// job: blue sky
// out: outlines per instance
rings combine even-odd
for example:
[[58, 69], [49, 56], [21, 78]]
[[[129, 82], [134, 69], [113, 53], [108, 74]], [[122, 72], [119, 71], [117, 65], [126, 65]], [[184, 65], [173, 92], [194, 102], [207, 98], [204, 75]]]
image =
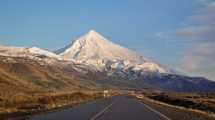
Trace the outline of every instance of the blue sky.
[[114, 42], [126, 47], [134, 50], [155, 61], [166, 65], [191, 75], [204, 76], [215, 80], [215, 62], [215, 49], [212, 49], [215, 42], [215, 22], [215, 16], [212, 14], [215, 13], [215, 0], [130, 0], [108, 0], [104, 1], [98, 0], [18, 0], [0, 0], [0, 44], [16, 46], [36, 46], [50, 50], [54, 50], [62, 47], [69, 43], [76, 38], [92, 29], [96, 30], [98, 32]]

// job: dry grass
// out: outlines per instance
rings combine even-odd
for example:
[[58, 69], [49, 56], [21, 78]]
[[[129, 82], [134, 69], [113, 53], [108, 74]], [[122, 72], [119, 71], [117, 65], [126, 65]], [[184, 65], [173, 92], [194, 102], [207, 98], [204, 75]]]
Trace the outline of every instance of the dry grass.
[[46, 109], [53, 108], [57, 106], [59, 106], [77, 103], [82, 102], [80, 101], [92, 100], [102, 96], [103, 95], [99, 92], [95, 92], [87, 93], [79, 91], [75, 91], [77, 92], [63, 93], [37, 93], [33, 95], [28, 95], [23, 93], [17, 94], [13, 96], [9, 96], [5, 97], [6, 96], [0, 96], [0, 109], [3, 111], [0, 111], [1, 112], [13, 112], [10, 110], [23, 111], [32, 111], [40, 109]]
[[165, 115], [172, 120], [214, 120], [215, 118], [212, 116], [211, 116], [204, 112], [199, 111], [195, 111], [181, 107], [171, 105], [161, 102], [152, 100], [152, 99], [145, 98], [141, 98], [140, 100], [151, 107], [152, 108], [160, 112]]
[[19, 116], [19, 114], [16, 116], [15, 114], [19, 113], [23, 113], [22, 116], [24, 115], [31, 114], [37, 112], [49, 110], [66, 106], [69, 106], [79, 104], [88, 101], [97, 99], [102, 97], [102, 92], [96, 91], [75, 91], [73, 92], [69, 92], [65, 93], [61, 92], [57, 93], [51, 92], [53, 93], [41, 93], [33, 95], [20, 94], [12, 97], [10, 98], [4, 98], [4, 100], [1, 100], [0, 103], [0, 109], [2, 113], [0, 113], [0, 118], [4, 118], [15, 117]]
[[0, 56], [0, 114], [20, 112], [29, 113], [36, 111], [46, 110], [68, 105], [72, 105], [95, 99], [103, 95], [98, 91], [102, 90], [100, 85], [93, 81], [93, 77], [87, 77], [89, 76], [94, 76], [89, 72], [85, 75], [74, 69], [74, 64], [70, 64], [66, 65], [60, 63], [62, 62], [57, 62], [57, 64], [51, 65], [42, 65], [36, 61], [25, 58], [8, 57]]
[[158, 104], [175, 108], [183, 110], [186, 110], [197, 113], [197, 114], [201, 114], [213, 117], [215, 120], [215, 94], [213, 93], [185, 93], [179, 92], [181, 93], [175, 92], [167, 92], [149, 91], [145, 91], [143, 92], [136, 92], [135, 95], [136, 96], [142, 99], [147, 99], [147, 100], [155, 103]]

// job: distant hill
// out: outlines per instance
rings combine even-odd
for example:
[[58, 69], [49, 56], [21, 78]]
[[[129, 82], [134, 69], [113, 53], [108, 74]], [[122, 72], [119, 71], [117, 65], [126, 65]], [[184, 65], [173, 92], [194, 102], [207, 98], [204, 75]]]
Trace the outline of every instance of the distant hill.
[[95, 31], [91, 30], [90, 32], [82, 36], [65, 47], [54, 52], [56, 53], [35, 47], [16, 47], [0, 46], [0, 91], [5, 93], [17, 91], [26, 92], [58, 91], [66, 91], [82, 89], [105, 89], [109, 88], [114, 89], [156, 89], [160, 90], [189, 92], [198, 91], [215, 91], [215, 82], [209, 80], [205, 78], [195, 77], [191, 77], [179, 74], [172, 69], [160, 64], [153, 62], [147, 58], [140, 55], [133, 51], [116, 44], [110, 41]]

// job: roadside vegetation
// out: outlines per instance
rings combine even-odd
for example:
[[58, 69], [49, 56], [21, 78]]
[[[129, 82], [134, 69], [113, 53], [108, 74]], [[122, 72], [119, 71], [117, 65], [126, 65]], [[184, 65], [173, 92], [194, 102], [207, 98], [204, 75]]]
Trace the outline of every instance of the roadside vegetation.
[[56, 93], [52, 92], [48, 93], [37, 93], [30, 95], [22, 93], [11, 96], [7, 96], [0, 94], [0, 120], [2, 119], [17, 118], [21, 117], [22, 118], [23, 116], [30, 115], [35, 113], [42, 112], [59, 108], [76, 105], [81, 103], [93, 100], [98, 99], [103, 97], [103, 93], [99, 91], [72, 91], [74, 92], [60, 93], [62, 92]]
[[45, 65], [38, 61], [26, 58], [12, 57], [8, 57], [0, 56], [0, 120], [4, 120], [12, 117], [17, 119], [17, 116], [24, 116], [34, 114], [39, 112], [43, 112], [75, 105], [83, 103], [103, 97], [103, 86], [93, 81], [95, 77], [87, 77], [90, 76], [94, 76], [91, 72], [86, 69], [79, 68], [84, 71], [83, 73], [78, 71], [79, 65], [73, 64], [64, 64], [60, 62], [54, 65]]
[[215, 93], [202, 93], [198, 92], [194, 93], [171, 92], [151, 91], [136, 91], [138, 92], [133, 92], [132, 94], [147, 104], [148, 104], [165, 113], [169, 116], [174, 120], [184, 120], [196, 120], [194, 119], [203, 120], [214, 120], [215, 118]]

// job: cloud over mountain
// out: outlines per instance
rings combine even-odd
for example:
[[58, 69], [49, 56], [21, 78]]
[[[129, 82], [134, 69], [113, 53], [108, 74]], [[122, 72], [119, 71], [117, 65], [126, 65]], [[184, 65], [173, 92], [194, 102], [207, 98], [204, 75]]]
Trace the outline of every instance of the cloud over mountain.
[[[167, 32], [159, 32], [158, 36], [164, 39], [179, 40], [184, 41], [182, 42], [187, 43], [187, 47], [183, 56], [181, 60], [179, 61], [182, 65], [184, 70], [188, 72], [200, 74], [204, 74], [211, 78], [215, 78], [215, 76], [211, 74], [215, 71], [214, 61], [215, 57], [215, 48], [214, 50], [215, 42], [215, 1], [213, 0], [200, 0], [201, 6], [202, 6], [199, 10], [195, 11], [192, 15], [188, 16], [185, 22], [185, 25], [174, 30], [171, 30]], [[191, 42], [193, 44], [188, 44]]]

